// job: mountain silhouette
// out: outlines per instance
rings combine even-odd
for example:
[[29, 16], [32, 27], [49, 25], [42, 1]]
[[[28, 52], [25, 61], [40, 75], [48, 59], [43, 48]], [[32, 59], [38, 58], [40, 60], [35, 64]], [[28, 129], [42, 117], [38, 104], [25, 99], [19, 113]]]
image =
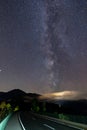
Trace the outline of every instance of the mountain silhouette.
[[11, 100], [20, 100], [18, 99], [22, 100], [20, 99], [24, 100], [25, 97], [28, 101], [31, 97], [31, 99], [35, 98], [39, 98], [37, 97], [41, 95], [34, 93], [27, 93], [22, 90], [18, 89], [14, 89], [12, 90], [11, 90], [7, 92], [0, 92], [0, 101], [4, 101], [2, 100], [6, 101]]
[[6, 100], [15, 98], [24, 96], [25, 95], [27, 94], [23, 91], [19, 89], [15, 89], [7, 92], [0, 92], [0, 100]]

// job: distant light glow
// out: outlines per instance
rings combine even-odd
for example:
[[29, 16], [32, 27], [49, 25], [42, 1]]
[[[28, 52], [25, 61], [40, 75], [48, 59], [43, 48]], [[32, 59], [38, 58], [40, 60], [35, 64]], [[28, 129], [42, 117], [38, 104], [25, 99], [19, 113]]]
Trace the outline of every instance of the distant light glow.
[[61, 100], [76, 100], [83, 99], [87, 99], [87, 93], [74, 91], [63, 91], [61, 92], [51, 93], [45, 94], [41, 96], [40, 95], [40, 99], [45, 99], [58, 100], [56, 99]]

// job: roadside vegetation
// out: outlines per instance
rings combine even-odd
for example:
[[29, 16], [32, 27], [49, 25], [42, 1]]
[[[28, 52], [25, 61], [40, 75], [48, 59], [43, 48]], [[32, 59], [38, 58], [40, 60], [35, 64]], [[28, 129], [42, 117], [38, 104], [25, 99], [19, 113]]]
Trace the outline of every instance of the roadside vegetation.
[[80, 123], [87, 124], [87, 115], [71, 114], [67, 114], [62, 112], [63, 108], [62, 110], [61, 107], [56, 104], [51, 103], [43, 101], [42, 102], [37, 99], [38, 98], [34, 98], [29, 102], [25, 102], [21, 100], [20, 101], [20, 97], [19, 100], [11, 100], [11, 102], [1, 101], [0, 104], [0, 122], [8, 115], [11, 113], [18, 111], [30, 111], [44, 115], [51, 116], [49, 117], [54, 117], [58, 119], [70, 121]]
[[13, 106], [9, 103], [4, 102], [6, 101], [2, 101], [0, 104], [0, 122], [8, 115], [11, 113], [19, 110], [19, 106], [11, 107]]
[[36, 99], [34, 99], [32, 100], [31, 111], [32, 111], [36, 113], [38, 113], [44, 115], [51, 116], [49, 117], [54, 117], [58, 119], [70, 121], [78, 123], [87, 124], [87, 115], [83, 115], [73, 114], [68, 114], [62, 113], [60, 110], [59, 112], [58, 105], [55, 104], [55, 105], [48, 103], [44, 102], [40, 102]]

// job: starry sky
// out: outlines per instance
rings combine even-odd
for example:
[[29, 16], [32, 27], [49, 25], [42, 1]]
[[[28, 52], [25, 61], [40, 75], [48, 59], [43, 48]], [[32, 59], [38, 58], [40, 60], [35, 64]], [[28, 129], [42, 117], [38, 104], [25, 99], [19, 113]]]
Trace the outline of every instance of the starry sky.
[[87, 91], [87, 0], [30, 0], [0, 0], [0, 91], [8, 91], [14, 89], [21, 89], [27, 92], [46, 93], [62, 91], [68, 90], [77, 91]]

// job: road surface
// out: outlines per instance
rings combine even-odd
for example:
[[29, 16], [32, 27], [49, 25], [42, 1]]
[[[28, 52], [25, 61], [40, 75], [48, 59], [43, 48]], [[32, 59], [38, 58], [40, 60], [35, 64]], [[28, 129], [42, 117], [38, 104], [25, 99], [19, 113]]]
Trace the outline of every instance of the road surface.
[[19, 113], [14, 113], [9, 120], [6, 126], [5, 130], [82, 130], [80, 129], [71, 127], [61, 124], [60, 123], [55, 121], [55, 120], [52, 121], [51, 119], [47, 119], [47, 117], [40, 116], [36, 114], [28, 112], [21, 112]]
[[20, 123], [19, 124], [18, 113], [14, 113], [11, 117], [7, 123], [5, 130], [23, 130]]

